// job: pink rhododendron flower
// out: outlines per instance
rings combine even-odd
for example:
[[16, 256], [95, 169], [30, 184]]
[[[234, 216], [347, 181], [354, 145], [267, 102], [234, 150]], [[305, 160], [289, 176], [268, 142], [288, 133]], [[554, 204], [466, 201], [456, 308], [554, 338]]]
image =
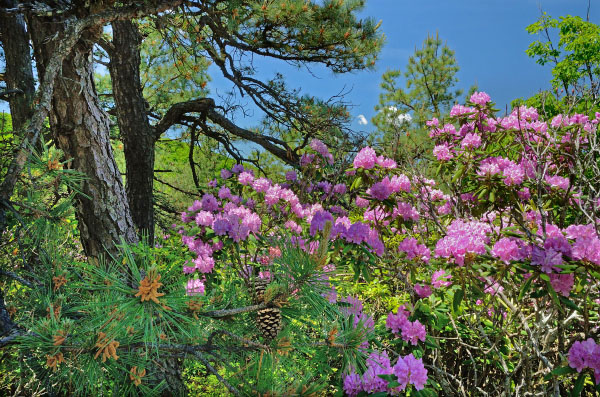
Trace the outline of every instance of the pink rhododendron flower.
[[252, 188], [257, 192], [266, 192], [271, 186], [271, 182], [269, 179], [265, 178], [257, 178], [259, 179], [255, 179], [252, 183]]
[[481, 136], [475, 133], [468, 133], [463, 139], [461, 143], [461, 147], [464, 149], [472, 149], [477, 148], [481, 146]]
[[454, 158], [454, 156], [451, 149], [448, 144], [449, 143], [443, 143], [443, 144], [435, 146], [433, 150], [433, 153], [439, 161], [445, 161]]
[[409, 192], [411, 191], [411, 183], [409, 179], [406, 175], [402, 174], [398, 175], [395, 175], [390, 179], [390, 183], [394, 192], [396, 193], [400, 191]]
[[532, 252], [531, 261], [531, 265], [540, 265], [542, 271], [546, 273], [550, 273], [560, 271], [556, 266], [563, 264], [562, 253], [551, 249], [546, 250], [538, 247], [534, 247]]
[[329, 220], [333, 225], [333, 218], [332, 214], [327, 211], [320, 210], [316, 212], [313, 216], [311, 221], [310, 230], [310, 235], [313, 236], [315, 235], [317, 231], [322, 231], [325, 225]]
[[329, 151], [326, 145], [321, 141], [317, 139], [312, 139], [310, 146], [311, 148], [323, 156], [329, 164], [333, 164], [334, 161], [333, 156]]
[[591, 368], [594, 372], [596, 384], [600, 384], [600, 346], [591, 338], [589, 338], [583, 342], [577, 341], [573, 344], [568, 353], [569, 365], [574, 368], [579, 372], [586, 368]]
[[419, 284], [415, 284], [414, 289], [417, 294], [420, 298], [425, 298], [429, 297], [432, 293], [431, 287], [427, 285]]
[[381, 201], [386, 199], [392, 194], [393, 190], [389, 177], [385, 177], [383, 180], [372, 185], [369, 192], [376, 199]]
[[294, 171], [287, 171], [285, 175], [285, 177], [287, 181], [296, 181], [297, 179], [297, 173]]
[[201, 208], [204, 210], [213, 212], [218, 210], [219, 205], [215, 197], [211, 194], [205, 194], [202, 199], [201, 204]]
[[491, 230], [490, 226], [485, 223], [474, 221], [467, 222], [457, 219], [452, 222], [448, 228], [446, 236], [438, 241], [436, 245], [435, 252], [436, 257], [453, 258], [458, 265], [464, 265], [465, 254], [477, 254], [481, 255], [485, 253], [485, 246], [490, 239], [486, 236]]
[[470, 98], [470, 102], [481, 105], [485, 105], [486, 103], [490, 102], [490, 97], [487, 93], [483, 92], [474, 92]]
[[570, 183], [568, 178], [557, 176], [552, 176], [546, 175], [545, 180], [550, 186], [555, 187], [562, 190], [568, 190]]
[[393, 159], [387, 158], [383, 156], [378, 156], [376, 160], [376, 164], [383, 168], [388, 169], [395, 169], [397, 166], [397, 164]]
[[511, 162], [506, 166], [505, 166], [503, 170], [504, 182], [507, 186], [520, 185], [523, 181], [525, 173], [520, 165]]
[[362, 148], [356, 156], [353, 162], [354, 168], [359, 168], [370, 169], [374, 167], [377, 157], [375, 151], [371, 148], [367, 146], [367, 147]]
[[435, 271], [432, 276], [432, 281], [431, 283], [434, 288], [438, 289], [442, 287], [446, 287], [452, 285], [452, 281], [449, 281], [452, 277], [450, 273], [442, 269]]
[[410, 384], [414, 385], [416, 390], [422, 390], [427, 382], [427, 369], [425, 369], [422, 359], [416, 359], [412, 353], [404, 357], [399, 357], [397, 362], [393, 368], [393, 372], [396, 376], [400, 385], [397, 389], [403, 390]]
[[520, 259], [519, 251], [519, 247], [517, 243], [514, 239], [503, 237], [496, 243], [491, 251], [492, 255], [507, 263], [511, 262], [509, 261]]
[[249, 185], [254, 181], [254, 177], [251, 172], [245, 171], [238, 175], [238, 180], [240, 184], [245, 185]]
[[220, 199], [227, 199], [231, 197], [231, 192], [229, 188], [224, 186], [219, 190], [218, 195]]
[[362, 385], [362, 380], [360, 376], [356, 373], [352, 373], [344, 376], [344, 380], [343, 387], [344, 391], [348, 396], [353, 397], [357, 396], [363, 390]]
[[421, 260], [426, 263], [430, 261], [430, 250], [423, 244], [419, 244], [415, 238], [410, 237], [403, 240], [399, 245], [399, 252], [406, 252], [406, 258], [410, 260], [414, 258]]
[[346, 191], [346, 185], [342, 183], [338, 184], [336, 184], [333, 188], [333, 192], [337, 194], [344, 194]]
[[568, 274], [559, 274], [553, 273], [549, 275], [551, 284], [553, 288], [556, 292], [561, 294], [566, 297], [568, 297], [573, 286], [574, 282], [574, 276], [572, 273]]
[[211, 227], [214, 220], [214, 217], [212, 213], [207, 211], [201, 211], [196, 214], [195, 220], [197, 225], [202, 226]]
[[190, 296], [200, 295], [204, 295], [205, 291], [205, 286], [203, 280], [199, 279], [191, 279], [187, 281], [186, 292], [189, 297]]
[[222, 179], [227, 179], [231, 177], [232, 175], [232, 174], [229, 170], [225, 169], [223, 169], [220, 171], [220, 175]]
[[452, 108], [450, 112], [450, 116], [461, 116], [465, 114], [474, 112], [476, 111], [475, 109], [471, 107], [467, 107], [459, 104], [455, 104]]
[[408, 203], [402, 202], [398, 202], [393, 212], [393, 217], [401, 216], [405, 221], [418, 221], [420, 217], [419, 213]]

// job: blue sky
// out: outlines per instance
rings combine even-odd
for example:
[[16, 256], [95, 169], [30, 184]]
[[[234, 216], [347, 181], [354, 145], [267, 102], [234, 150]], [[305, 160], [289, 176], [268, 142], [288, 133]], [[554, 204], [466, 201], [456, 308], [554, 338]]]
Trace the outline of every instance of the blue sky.
[[[352, 105], [351, 112], [354, 117], [352, 126], [355, 130], [370, 131], [372, 127], [370, 121], [375, 113], [374, 106], [378, 103], [379, 87], [382, 73], [389, 69], [404, 69], [409, 57], [428, 35], [437, 33], [454, 50], [460, 70], [458, 74], [459, 87], [466, 91], [475, 82], [480, 89], [489, 93], [500, 109], [504, 109], [514, 98], [527, 97], [549, 86], [551, 68], [538, 65], [524, 53], [528, 45], [537, 38], [525, 32], [526, 26], [536, 21], [542, 10], [555, 17], [571, 14], [586, 17], [589, 0], [368, 0], [361, 16], [383, 21], [380, 30], [386, 35], [386, 41], [374, 70], [337, 75], [320, 66], [311, 67], [311, 73], [293, 68], [278, 61], [259, 61], [260, 77], [267, 77], [278, 71], [284, 74], [290, 87], [301, 88], [303, 92], [323, 98], [327, 98], [342, 91], [350, 91], [345, 100]], [[213, 80], [209, 85], [212, 96], [225, 93], [230, 87], [215, 71]], [[591, 2], [590, 21], [600, 24], [600, 2], [595, 0]], [[236, 122], [247, 127], [256, 123], [258, 114], [252, 115], [245, 119], [238, 115]], [[359, 125], [357, 116], [363, 114], [369, 122], [368, 126]], [[0, 110], [8, 111], [7, 102], [0, 102]]]
[[[355, 106], [350, 110], [355, 118], [352, 127], [357, 130], [369, 131], [372, 127], [370, 120], [375, 114], [374, 106], [378, 103], [379, 87], [382, 73], [389, 69], [404, 69], [409, 57], [428, 35], [437, 33], [454, 50], [460, 70], [458, 74], [460, 88], [466, 91], [475, 82], [480, 89], [489, 93], [502, 111], [514, 98], [531, 96], [542, 89], [548, 88], [551, 77], [550, 68], [540, 66], [525, 54], [526, 47], [537, 38], [525, 32], [526, 26], [536, 21], [544, 9], [550, 16], [577, 15], [586, 18], [588, 0], [410, 0], [368, 0], [362, 15], [382, 21], [381, 29], [387, 38], [375, 70], [341, 75], [335, 75], [322, 68], [312, 68], [315, 77], [276, 65], [267, 65], [266, 69], [287, 71], [290, 85], [300, 86], [305, 92], [322, 97], [330, 97], [345, 88], [351, 90], [346, 99]], [[600, 2], [592, 1], [590, 12], [590, 21], [600, 23]], [[362, 113], [370, 123], [365, 126], [359, 125], [356, 117]]]

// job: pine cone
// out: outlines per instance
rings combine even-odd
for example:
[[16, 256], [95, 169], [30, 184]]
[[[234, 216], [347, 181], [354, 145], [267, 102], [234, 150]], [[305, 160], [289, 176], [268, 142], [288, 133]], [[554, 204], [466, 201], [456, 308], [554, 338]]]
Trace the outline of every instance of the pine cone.
[[252, 291], [253, 299], [255, 304], [260, 304], [264, 302], [264, 294], [266, 290], [269, 283], [269, 280], [257, 278], [253, 280], [252, 285]]
[[281, 311], [277, 308], [265, 308], [257, 312], [257, 324], [262, 333], [265, 338], [270, 339], [274, 339], [282, 327], [282, 320]]

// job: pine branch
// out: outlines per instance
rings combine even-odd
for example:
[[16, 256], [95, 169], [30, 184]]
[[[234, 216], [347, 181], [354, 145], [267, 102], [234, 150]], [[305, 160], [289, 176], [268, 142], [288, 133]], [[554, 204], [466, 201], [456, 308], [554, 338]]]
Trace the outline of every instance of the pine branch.
[[[17, 274], [13, 272], [9, 271], [1, 270], [0, 268], [0, 275], [2, 275], [11, 278], [20, 283], [30, 288], [34, 288], [34, 284], [30, 282], [21, 277]], [[40, 284], [37, 285], [41, 285], [41, 282]]]
[[228, 317], [244, 313], [260, 310], [265, 308], [268, 306], [267, 303], [261, 303], [261, 304], [244, 307], [239, 308], [218, 310], [201, 313], [197, 313], [197, 315], [205, 317], [218, 318]]

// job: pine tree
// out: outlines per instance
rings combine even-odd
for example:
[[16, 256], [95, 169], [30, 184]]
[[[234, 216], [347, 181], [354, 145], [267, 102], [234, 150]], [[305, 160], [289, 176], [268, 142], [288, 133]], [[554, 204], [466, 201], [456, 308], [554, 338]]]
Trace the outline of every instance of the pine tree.
[[384, 149], [398, 161], [414, 164], [415, 160], [422, 160], [424, 154], [427, 150], [426, 121], [434, 117], [439, 117], [451, 107], [462, 93], [454, 88], [458, 81], [456, 75], [459, 69], [453, 52], [437, 35], [427, 36], [421, 49], [415, 49], [415, 53], [409, 58], [407, 67], [404, 73], [399, 69], [386, 71], [382, 77], [381, 87], [382, 91], [375, 109], [377, 113], [372, 121], [378, 130]]

